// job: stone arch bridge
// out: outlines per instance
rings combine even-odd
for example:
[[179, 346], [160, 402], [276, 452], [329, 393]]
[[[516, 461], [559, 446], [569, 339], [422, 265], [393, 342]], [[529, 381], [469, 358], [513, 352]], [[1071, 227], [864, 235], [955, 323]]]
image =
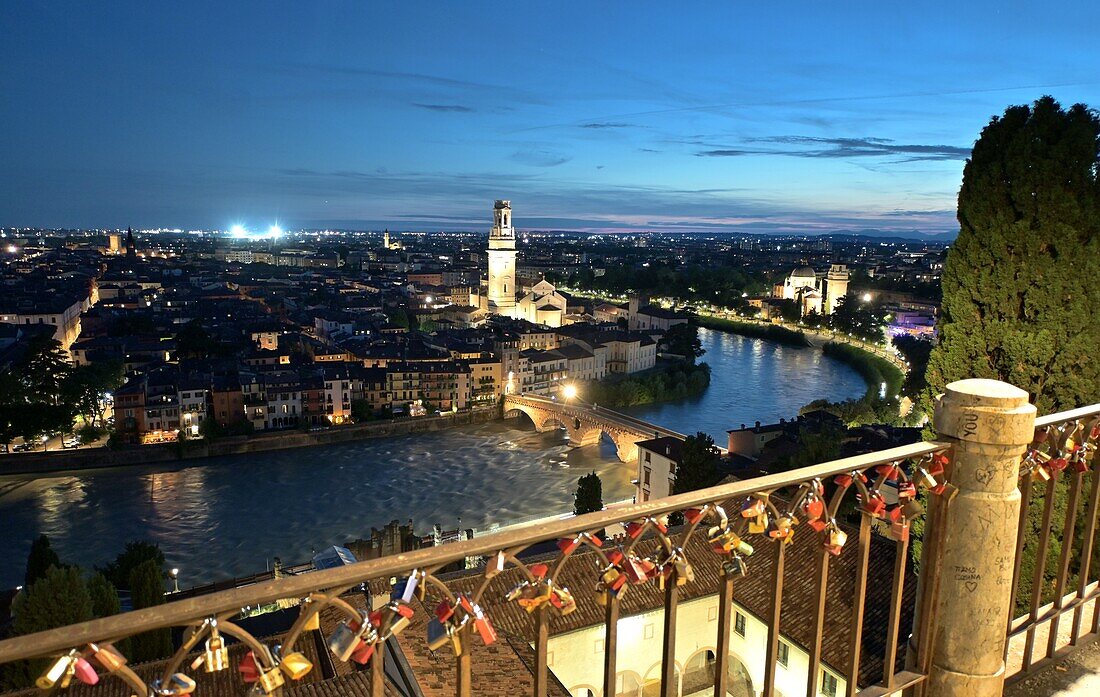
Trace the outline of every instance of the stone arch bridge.
[[519, 411], [530, 418], [538, 432], [546, 432], [563, 426], [573, 446], [593, 445], [599, 441], [605, 432], [615, 443], [619, 459], [624, 462], [635, 462], [638, 456], [637, 442], [661, 436], [669, 436], [683, 440], [684, 435], [668, 429], [621, 413], [575, 401], [568, 401], [533, 395], [505, 395], [503, 408], [505, 417], [516, 416]]

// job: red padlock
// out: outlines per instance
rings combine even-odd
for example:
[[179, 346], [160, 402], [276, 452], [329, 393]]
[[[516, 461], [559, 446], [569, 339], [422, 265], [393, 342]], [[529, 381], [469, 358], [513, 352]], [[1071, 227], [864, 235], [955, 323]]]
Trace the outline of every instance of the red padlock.
[[99, 681], [99, 676], [90, 662], [78, 655], [75, 659], [73, 666], [74, 675], [79, 681], [87, 685], [96, 685]]
[[690, 508], [683, 511], [683, 514], [686, 522], [690, 524], [696, 524], [702, 517], [702, 513], [701, 509], [695, 508]]
[[435, 614], [441, 623], [446, 623], [454, 614], [454, 608], [447, 599], [445, 599], [440, 601], [435, 610]]
[[636, 539], [641, 533], [643, 529], [643, 524], [635, 522], [628, 522], [624, 524], [625, 532], [630, 539]]
[[578, 538], [564, 538], [557, 541], [557, 545], [563, 554], [570, 554], [579, 544]]
[[754, 498], [750, 498], [742, 505], [740, 513], [743, 518], [755, 518], [765, 513], [767, 509], [765, 503], [762, 499]]
[[238, 665], [238, 670], [241, 675], [242, 681], [246, 683], [253, 683], [258, 681], [260, 673], [253, 651], [248, 651], [241, 659]]
[[540, 580], [545, 577], [549, 570], [549, 566], [544, 563], [538, 563], [531, 566], [529, 570], [533, 577]]

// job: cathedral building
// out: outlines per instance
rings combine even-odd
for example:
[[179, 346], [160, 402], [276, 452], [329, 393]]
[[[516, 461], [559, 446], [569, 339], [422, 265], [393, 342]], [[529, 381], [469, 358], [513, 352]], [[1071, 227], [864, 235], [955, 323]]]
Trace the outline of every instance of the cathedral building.
[[845, 265], [833, 264], [827, 272], [819, 274], [811, 267], [805, 266], [794, 269], [781, 285], [776, 284], [773, 295], [778, 298], [798, 301], [802, 316], [811, 312], [827, 315], [832, 314], [840, 300], [847, 292], [849, 273]]
[[497, 200], [494, 205], [493, 222], [488, 241], [488, 283], [486, 292], [481, 295], [479, 306], [488, 313], [521, 319], [553, 327], [559, 327], [566, 323], [567, 299], [557, 291], [553, 285], [543, 280], [524, 292], [517, 282], [516, 259], [517, 255], [515, 230], [513, 226], [511, 205], [509, 200]]

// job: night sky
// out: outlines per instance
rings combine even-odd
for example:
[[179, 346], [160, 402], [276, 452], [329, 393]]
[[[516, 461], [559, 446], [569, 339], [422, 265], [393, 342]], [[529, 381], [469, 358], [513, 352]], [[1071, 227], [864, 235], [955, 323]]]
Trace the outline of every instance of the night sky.
[[709, 230], [806, 233], [869, 229], [937, 233], [955, 231], [954, 206], [965, 156], [990, 116], [1043, 95], [1100, 106], [1100, 3], [999, 0], [905, 3], [896, 2], [530, 3], [417, 2], [91, 3], [6, 0], [0, 8], [0, 124], [0, 225], [90, 227], [266, 228], [276, 220], [285, 228], [486, 229], [493, 198], [511, 198], [520, 228], [603, 230]]

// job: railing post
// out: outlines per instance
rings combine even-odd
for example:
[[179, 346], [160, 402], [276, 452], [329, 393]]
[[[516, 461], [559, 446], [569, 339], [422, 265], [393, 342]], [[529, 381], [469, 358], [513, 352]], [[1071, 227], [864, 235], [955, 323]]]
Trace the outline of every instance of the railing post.
[[955, 489], [948, 500], [939, 497], [934, 505], [941, 508], [933, 522], [942, 527], [936, 537], [939, 543], [930, 552], [939, 558], [924, 560], [923, 569], [939, 569], [938, 583], [923, 583], [926, 593], [918, 622], [934, 622], [932, 631], [923, 633], [928, 639], [929, 674], [924, 693], [927, 697], [995, 697], [1002, 694], [1005, 671], [1004, 653], [1021, 497], [1017, 486], [1022, 455], [1033, 437], [1036, 410], [1025, 391], [1003, 382], [985, 379], [968, 379], [950, 383], [936, 403], [933, 423], [940, 438], [953, 444], [949, 481]]

